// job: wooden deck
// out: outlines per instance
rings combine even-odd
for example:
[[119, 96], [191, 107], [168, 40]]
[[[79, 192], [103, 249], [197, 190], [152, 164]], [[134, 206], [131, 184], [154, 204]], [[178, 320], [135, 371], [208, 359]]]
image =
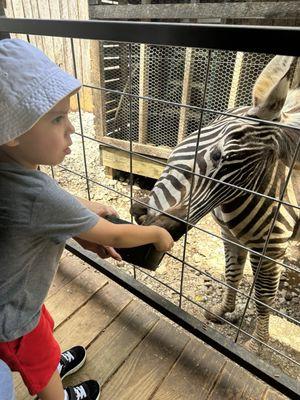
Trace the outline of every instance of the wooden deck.
[[[69, 253], [65, 252], [57, 275], [48, 297], [46, 304], [56, 322], [55, 335], [64, 350], [77, 344], [87, 346], [88, 356], [85, 366], [73, 376], [66, 379], [65, 384], [77, 383], [86, 379], [98, 379], [102, 385], [102, 400], [158, 400], [247, 399], [282, 400], [286, 398], [222, 355], [157, 314], [153, 310], [85, 263]], [[18, 374], [15, 375], [15, 381], [17, 400], [31, 399]]]

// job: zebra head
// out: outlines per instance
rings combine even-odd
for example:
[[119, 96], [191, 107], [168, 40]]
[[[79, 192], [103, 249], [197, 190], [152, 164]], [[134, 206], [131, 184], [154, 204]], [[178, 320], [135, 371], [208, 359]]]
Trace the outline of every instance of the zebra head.
[[[284, 122], [290, 125], [300, 127], [300, 91], [299, 87], [300, 75], [300, 68], [296, 58], [276, 56], [264, 69], [254, 85], [252, 107], [244, 107], [232, 110], [226, 115], [221, 115], [208, 126], [190, 135], [177, 146], [171, 154], [166, 167], [147, 198], [141, 200], [144, 204], [135, 202], [130, 210], [138, 223], [147, 225], [152, 224], [162, 226], [170, 232], [175, 240], [179, 239], [186, 230], [186, 224], [179, 220], [186, 220], [189, 213], [189, 222], [195, 224], [204, 216], [217, 207], [229, 205], [236, 197], [246, 195], [240, 188], [258, 192], [265, 192], [275, 165], [280, 160], [286, 165], [290, 165], [299, 133], [294, 129], [271, 125], [268, 121]], [[240, 117], [253, 117], [261, 121], [246, 119]]]

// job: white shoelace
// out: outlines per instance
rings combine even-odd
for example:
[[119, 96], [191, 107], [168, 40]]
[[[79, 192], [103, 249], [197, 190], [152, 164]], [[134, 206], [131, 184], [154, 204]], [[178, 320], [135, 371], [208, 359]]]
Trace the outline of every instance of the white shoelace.
[[73, 359], [74, 361], [74, 356], [68, 351], [64, 353], [62, 353], [62, 357], [66, 359], [66, 361], [71, 362]]
[[87, 395], [82, 385], [79, 386], [75, 387], [74, 388], [74, 392], [75, 390], [77, 400], [85, 399], [87, 396]]

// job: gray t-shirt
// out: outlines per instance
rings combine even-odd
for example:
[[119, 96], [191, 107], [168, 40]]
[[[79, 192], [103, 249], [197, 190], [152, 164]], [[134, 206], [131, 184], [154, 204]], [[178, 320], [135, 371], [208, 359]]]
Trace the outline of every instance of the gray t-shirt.
[[39, 320], [40, 310], [56, 272], [59, 259], [64, 248], [66, 240], [92, 228], [98, 222], [99, 217], [82, 205], [71, 195], [60, 187], [52, 178], [40, 171], [26, 169], [16, 164], [0, 163], [0, 341], [10, 341], [22, 336], [35, 328]]

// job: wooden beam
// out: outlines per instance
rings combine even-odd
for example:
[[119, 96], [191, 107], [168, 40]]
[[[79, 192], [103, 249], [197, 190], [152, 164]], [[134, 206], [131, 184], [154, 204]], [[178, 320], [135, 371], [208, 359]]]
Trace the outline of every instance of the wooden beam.
[[[102, 165], [109, 168], [109, 171], [111, 171], [110, 169], [122, 171], [126, 172], [130, 172], [130, 154], [124, 150], [116, 149], [105, 146], [100, 146], [100, 157]], [[158, 163], [153, 159], [149, 160], [133, 153], [132, 158], [132, 173], [135, 174], [156, 179], [160, 177], [163, 171], [164, 167], [162, 164]], [[160, 161], [164, 161], [166, 160], [158, 159]]]
[[[161, 147], [163, 146], [158, 147], [151, 145], [147, 144], [135, 143], [135, 141], [132, 145], [133, 151], [144, 155], [157, 157], [166, 160], [168, 159], [171, 153], [172, 149], [167, 147]], [[130, 145], [128, 141], [125, 141], [121, 139], [118, 139], [106, 136], [106, 137], [101, 138], [101, 143], [105, 144], [109, 144], [117, 147], [121, 149], [128, 150], [130, 149]]]
[[292, 18], [300, 17], [300, 12], [299, 1], [282, 1], [264, 2], [259, 3], [255, 2], [221, 3], [178, 4], [166, 4], [114, 5], [90, 5], [90, 15], [91, 19], [163, 19], [174, 19], [193, 18], [200, 19], [223, 18], [238, 18], [242, 19], [261, 18], [273, 19]]
[[[94, 121], [95, 137], [99, 140], [106, 135], [107, 130], [106, 119], [106, 95], [105, 91], [101, 90], [93, 89], [93, 101], [94, 107], [93, 111], [94, 115]], [[99, 41], [91, 41], [91, 56], [92, 74], [92, 78], [93, 84], [105, 87], [104, 76], [103, 42]]]
[[[193, 48], [186, 48], [185, 61], [185, 67], [184, 72], [182, 92], [181, 103], [186, 105], [189, 104], [191, 91], [191, 87], [193, 64]], [[179, 123], [177, 143], [179, 143], [183, 140], [186, 135], [187, 131], [188, 115], [188, 108], [184, 107], [180, 107], [180, 118]]]
[[[139, 80], [139, 95], [142, 97], [147, 97], [149, 94], [149, 64], [148, 45], [144, 44], [140, 44], [140, 73]], [[139, 143], [146, 144], [148, 140], [148, 101], [141, 98], [139, 100]]]

